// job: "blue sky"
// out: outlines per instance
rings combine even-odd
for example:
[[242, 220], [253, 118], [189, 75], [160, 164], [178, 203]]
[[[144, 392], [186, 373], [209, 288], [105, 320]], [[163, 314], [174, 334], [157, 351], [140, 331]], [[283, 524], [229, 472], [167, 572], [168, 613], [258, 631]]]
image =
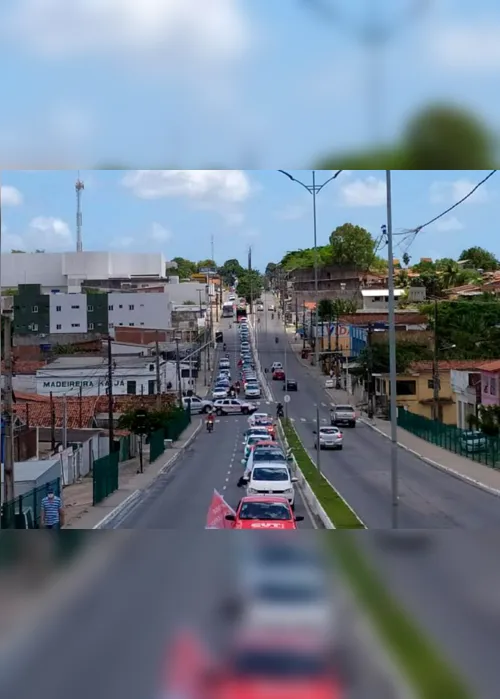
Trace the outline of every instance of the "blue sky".
[[[483, 115], [491, 125], [498, 123], [500, 96], [497, 85], [500, 68], [500, 5], [494, 0], [430, 0], [429, 9], [416, 20], [403, 20], [416, 0], [320, 0], [345, 12], [345, 21], [331, 22], [306, 7], [315, 0], [98, 0], [4, 0], [0, 5], [0, 62], [11, 69], [3, 71], [0, 122], [0, 158], [11, 167], [96, 167], [101, 163], [140, 167], [311, 167], [316, 156], [375, 140], [391, 140], [403, 127], [409, 115], [431, 101], [462, 103]], [[366, 51], [350, 19], [365, 20], [368, 7], [381, 23], [391, 28], [391, 38], [379, 62]]]
[[[86, 250], [162, 251], [167, 259], [179, 256], [198, 261], [211, 257], [211, 236], [214, 236], [216, 263], [235, 257], [244, 262], [251, 244], [255, 266], [263, 270], [269, 261], [279, 261], [287, 251], [312, 246], [312, 197], [303, 189], [274, 170], [142, 170], [138, 171], [81, 171], [80, 176], [86, 185], [83, 195], [83, 243]], [[69, 171], [9, 171], [2, 173], [2, 250], [20, 249], [75, 250], [76, 201], [74, 188], [78, 172]], [[497, 228], [500, 210], [500, 174], [496, 174], [464, 204], [419, 234], [408, 250], [414, 261], [422, 257], [457, 257], [466, 246], [480, 245], [500, 256], [500, 246]], [[395, 234], [395, 256], [402, 256], [408, 242], [401, 232], [423, 224], [460, 199], [486, 176], [486, 171], [401, 171], [393, 173], [393, 222]], [[318, 244], [325, 244], [336, 226], [349, 222], [365, 227], [377, 238], [385, 221], [385, 175], [383, 171], [344, 172], [318, 195]], [[308, 184], [312, 181], [311, 171], [291, 171], [292, 175]], [[333, 174], [330, 170], [317, 173], [317, 183], [325, 182]]]

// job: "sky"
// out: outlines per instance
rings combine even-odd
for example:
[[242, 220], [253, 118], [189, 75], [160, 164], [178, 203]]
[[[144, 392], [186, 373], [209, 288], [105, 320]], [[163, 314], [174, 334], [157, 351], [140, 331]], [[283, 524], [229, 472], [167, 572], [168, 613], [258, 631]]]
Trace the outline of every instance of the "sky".
[[[0, 7], [0, 64], [11, 67], [2, 73], [2, 109], [0, 113], [0, 163], [9, 167], [145, 167], [239, 167], [256, 168], [313, 166], [319, 156], [373, 142], [391, 140], [400, 133], [411, 113], [432, 102], [461, 104], [472, 109], [495, 128], [500, 114], [500, 92], [497, 88], [500, 69], [500, 6], [496, 0], [283, 0], [33, 0], [2, 0]], [[368, 51], [362, 32], [370, 16], [388, 31], [381, 52]], [[327, 14], [313, 8], [323, 3]]]
[[[275, 170], [151, 170], [111, 171], [80, 171], [85, 187], [82, 198], [84, 250], [117, 250], [135, 252], [162, 252], [166, 259], [182, 257], [196, 261], [211, 258], [211, 239], [213, 235], [215, 259], [219, 266], [228, 259], [237, 258], [244, 265], [251, 245], [253, 266], [263, 271], [269, 261], [278, 262], [287, 251], [313, 246], [313, 220], [312, 197], [307, 190]], [[500, 241], [497, 228], [500, 211], [500, 172], [493, 176], [465, 202], [431, 226], [424, 228], [414, 240], [404, 235], [405, 231], [421, 226], [461, 199], [487, 175], [488, 171], [394, 171], [392, 177], [393, 225], [396, 258], [407, 251], [414, 263], [422, 257], [457, 257], [462, 249], [479, 244], [500, 257]], [[2, 173], [2, 252], [14, 249], [56, 251], [75, 250], [77, 171], [7, 171]], [[348, 222], [365, 227], [376, 239], [387, 220], [385, 171], [345, 171], [324, 187], [317, 197], [318, 245], [326, 244], [332, 231], [338, 226]], [[307, 185], [312, 184], [312, 171], [291, 170], [290, 174]], [[321, 185], [336, 173], [320, 170], [315, 176]]]

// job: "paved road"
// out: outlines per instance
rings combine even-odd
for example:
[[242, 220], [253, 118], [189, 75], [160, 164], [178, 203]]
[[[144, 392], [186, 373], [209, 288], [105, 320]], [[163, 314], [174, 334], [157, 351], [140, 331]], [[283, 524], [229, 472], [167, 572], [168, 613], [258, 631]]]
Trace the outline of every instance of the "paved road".
[[[400, 528], [407, 529], [423, 528], [442, 529], [454, 528], [477, 529], [500, 529], [500, 502], [498, 498], [471, 486], [431, 467], [405, 451], [399, 449], [400, 489]], [[365, 425], [359, 424], [355, 430], [346, 428], [344, 432], [344, 448], [342, 452], [321, 452], [323, 472], [356, 511], [369, 528], [391, 528], [391, 514], [390, 442]], [[328, 397], [319, 382], [291, 351], [282, 327], [276, 320], [263, 317], [258, 325], [257, 340], [262, 365], [269, 368], [275, 360], [288, 364], [289, 377], [298, 380], [299, 391], [290, 395], [289, 416], [295, 421], [295, 428], [314, 459], [316, 404], [320, 405], [320, 419], [324, 425], [329, 421]], [[276, 400], [283, 399], [282, 383], [272, 386]], [[280, 338], [279, 344], [275, 344], [275, 335]]]
[[[434, 469], [400, 449], [399, 458], [401, 473], [401, 526], [408, 529], [429, 530], [423, 535], [428, 544], [422, 548], [409, 544], [405, 547], [382, 545], [375, 532], [357, 537], [388, 586], [427, 633], [463, 673], [480, 699], [493, 699], [498, 696], [500, 673], [496, 648], [500, 637], [500, 559], [497, 554], [500, 538], [496, 533], [500, 520], [500, 500]], [[345, 498], [353, 505], [370, 529], [390, 528], [390, 461], [389, 442], [366, 426], [360, 425], [354, 430], [346, 430], [344, 452], [322, 453], [322, 467]], [[319, 383], [290, 351], [287, 357], [289, 376], [299, 381], [299, 391], [289, 405], [291, 418], [295, 418], [295, 427], [306, 444], [313, 444], [313, 416], [315, 403], [328, 401]], [[274, 361], [284, 361], [285, 339], [276, 325], [263, 319], [258, 341], [262, 361], [269, 366]], [[278, 351], [274, 340], [277, 334], [281, 337]], [[405, 534], [389, 533], [392, 540]], [[474, 531], [448, 531], [452, 527]], [[321, 414], [325, 420], [329, 412], [323, 408]], [[279, 394], [281, 386], [273, 392]]]
[[[177, 462], [171, 472], [159, 477], [137, 507], [119, 524], [119, 528], [139, 530], [144, 529], [179, 529], [185, 531], [199, 531], [204, 529], [214, 489], [218, 490], [232, 507], [236, 507], [245, 490], [236, 486], [244, 468], [240, 463], [243, 456], [243, 435], [248, 427], [248, 417], [234, 415], [217, 418], [213, 434], [208, 434], [204, 429]], [[235, 325], [229, 331], [229, 321], [223, 320], [221, 324], [233, 368], [233, 380], [236, 380], [236, 363], [239, 358], [239, 341]], [[313, 529], [313, 523], [300, 497], [296, 507], [296, 515], [304, 517], [304, 522], [298, 524], [300, 528]], [[274, 407], [266, 404], [264, 398], [261, 403], [262, 412], [273, 411]]]

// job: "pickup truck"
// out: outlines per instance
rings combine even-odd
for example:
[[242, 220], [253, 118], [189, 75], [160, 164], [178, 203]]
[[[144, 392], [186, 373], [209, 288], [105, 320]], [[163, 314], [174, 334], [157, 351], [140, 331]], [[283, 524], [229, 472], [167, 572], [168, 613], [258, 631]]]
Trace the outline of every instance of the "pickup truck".
[[355, 410], [352, 406], [348, 405], [336, 405], [331, 411], [331, 425], [336, 426], [342, 425], [346, 425], [352, 428], [356, 428], [356, 414]]
[[187, 409], [188, 405], [190, 405], [191, 411], [192, 414], [207, 413], [211, 411], [213, 407], [213, 402], [209, 400], [203, 399], [197, 396], [193, 396], [189, 397], [182, 397], [182, 404], [184, 409]]

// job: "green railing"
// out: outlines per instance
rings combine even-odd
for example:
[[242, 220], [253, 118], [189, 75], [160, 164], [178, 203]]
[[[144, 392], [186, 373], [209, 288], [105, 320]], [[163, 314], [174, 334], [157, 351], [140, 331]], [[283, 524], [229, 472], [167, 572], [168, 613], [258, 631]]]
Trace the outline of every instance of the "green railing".
[[119, 462], [121, 463], [130, 459], [131, 457], [131, 440], [130, 436], [124, 436], [120, 438], [119, 455]]
[[52, 489], [56, 496], [61, 496], [61, 483], [59, 478], [38, 488], [33, 489], [17, 497], [12, 501], [3, 504], [1, 511], [1, 529], [35, 529], [40, 527], [41, 515], [41, 504], [43, 499], [48, 493], [49, 489]]
[[93, 468], [93, 506], [97, 505], [118, 489], [119, 485], [119, 480], [118, 476], [119, 470], [119, 461], [120, 453], [117, 451], [95, 461]]
[[398, 426], [410, 432], [416, 436], [438, 446], [472, 460], [496, 468], [500, 461], [500, 438], [486, 435], [484, 433], [465, 430], [417, 415], [399, 407], [398, 412]]
[[160, 429], [153, 433], [151, 435], [149, 439], [150, 452], [149, 459], [150, 463], [152, 463], [157, 459], [163, 454], [165, 450], [164, 441], [164, 430]]
[[182, 409], [178, 409], [171, 415], [164, 428], [164, 438], [169, 440], [176, 441], [182, 433], [189, 425], [191, 422], [191, 414], [189, 409], [184, 410]]

